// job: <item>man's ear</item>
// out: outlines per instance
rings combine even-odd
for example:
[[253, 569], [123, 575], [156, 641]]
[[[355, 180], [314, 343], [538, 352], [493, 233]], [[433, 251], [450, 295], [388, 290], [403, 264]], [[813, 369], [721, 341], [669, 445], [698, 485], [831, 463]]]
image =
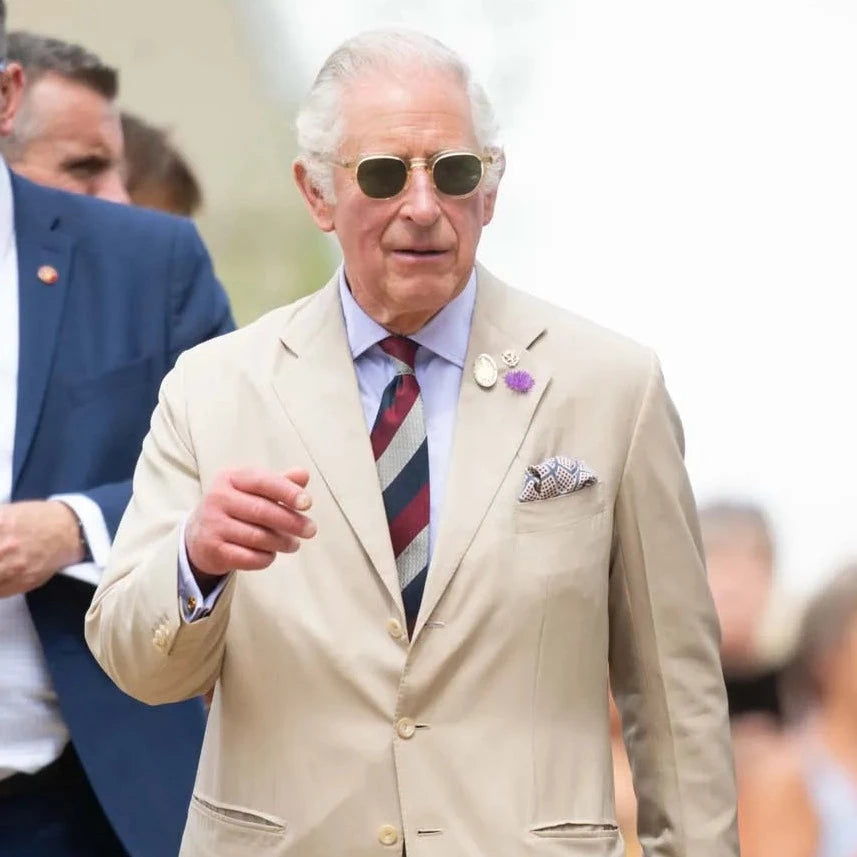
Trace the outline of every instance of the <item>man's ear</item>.
[[334, 228], [333, 206], [326, 201], [320, 190], [311, 180], [305, 165], [300, 160], [296, 160], [293, 165], [293, 173], [294, 179], [316, 225], [324, 232], [331, 232]]
[[497, 184], [494, 189], [484, 196], [482, 226], [488, 225], [492, 221], [500, 181], [504, 174], [506, 165], [505, 154], [501, 149], [496, 155], [499, 165], [499, 174], [497, 180]]
[[9, 64], [0, 75], [0, 136], [6, 137], [11, 134], [14, 123], [14, 118], [19, 109], [22, 100], [24, 85], [24, 73], [20, 64], [14, 62]]

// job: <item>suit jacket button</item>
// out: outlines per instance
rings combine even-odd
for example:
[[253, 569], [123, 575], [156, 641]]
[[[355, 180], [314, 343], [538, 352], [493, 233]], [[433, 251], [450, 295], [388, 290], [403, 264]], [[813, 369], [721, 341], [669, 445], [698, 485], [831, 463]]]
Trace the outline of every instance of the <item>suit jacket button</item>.
[[410, 739], [414, 735], [416, 730], [415, 721], [412, 719], [407, 717], [403, 717], [396, 723], [396, 730], [399, 736], [404, 739]]
[[380, 843], [386, 846], [394, 845], [398, 842], [399, 836], [397, 829], [391, 825], [382, 825], [378, 831], [378, 839]]
[[398, 640], [404, 636], [404, 629], [401, 623], [395, 618], [390, 618], [387, 623], [387, 631], [392, 638]]

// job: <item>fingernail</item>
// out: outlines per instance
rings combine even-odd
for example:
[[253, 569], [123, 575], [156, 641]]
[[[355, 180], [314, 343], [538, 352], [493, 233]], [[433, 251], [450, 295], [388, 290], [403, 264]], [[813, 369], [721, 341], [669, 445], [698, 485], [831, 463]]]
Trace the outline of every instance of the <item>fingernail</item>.
[[295, 508], [299, 510], [306, 510], [310, 508], [311, 504], [311, 500], [308, 494], [302, 493], [297, 496], [295, 503]]
[[310, 521], [307, 525], [305, 532], [307, 538], [312, 538], [317, 532], [317, 526], [314, 521]]

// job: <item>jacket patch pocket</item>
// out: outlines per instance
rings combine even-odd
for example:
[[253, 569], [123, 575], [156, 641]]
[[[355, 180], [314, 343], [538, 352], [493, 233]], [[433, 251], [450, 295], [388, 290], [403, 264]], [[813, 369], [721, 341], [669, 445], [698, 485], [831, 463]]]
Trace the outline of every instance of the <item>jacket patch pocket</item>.
[[589, 518], [593, 518], [604, 512], [607, 504], [603, 486], [596, 484], [568, 494], [560, 495], [547, 499], [524, 502], [517, 501], [513, 510], [514, 522], [514, 529], [517, 533], [538, 532], [567, 528]]

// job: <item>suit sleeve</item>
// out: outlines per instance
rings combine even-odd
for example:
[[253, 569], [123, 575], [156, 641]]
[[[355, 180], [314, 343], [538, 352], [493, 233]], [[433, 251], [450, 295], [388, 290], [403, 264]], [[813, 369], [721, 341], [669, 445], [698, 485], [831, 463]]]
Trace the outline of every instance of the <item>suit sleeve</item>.
[[133, 496], [118, 531], [108, 565], [86, 617], [85, 632], [89, 647], [104, 670], [124, 692], [150, 705], [173, 702], [196, 696], [212, 687], [219, 673], [225, 647], [225, 638], [236, 575], [230, 576], [211, 614], [190, 623], [183, 619], [177, 585], [180, 540], [185, 519], [202, 496], [197, 464], [186, 422], [182, 358], [162, 384], [159, 401], [135, 471]]
[[719, 655], [719, 628], [707, 583], [695, 505], [683, 460], [683, 436], [679, 418], [666, 391], [658, 362], [654, 357], [639, 408], [616, 501], [614, 543], [610, 588], [610, 660], [611, 688], [620, 711], [638, 802], [638, 834], [646, 857], [725, 857], [738, 855], [735, 789], [726, 699]]
[[[226, 293], [214, 274], [210, 257], [196, 229], [190, 221], [177, 221], [173, 243], [170, 278], [169, 313], [167, 336], [167, 369], [171, 369], [182, 352], [202, 342], [233, 330], [235, 326]], [[129, 479], [97, 486], [81, 492], [97, 503], [101, 510], [110, 535], [113, 539], [131, 496], [132, 484]]]

